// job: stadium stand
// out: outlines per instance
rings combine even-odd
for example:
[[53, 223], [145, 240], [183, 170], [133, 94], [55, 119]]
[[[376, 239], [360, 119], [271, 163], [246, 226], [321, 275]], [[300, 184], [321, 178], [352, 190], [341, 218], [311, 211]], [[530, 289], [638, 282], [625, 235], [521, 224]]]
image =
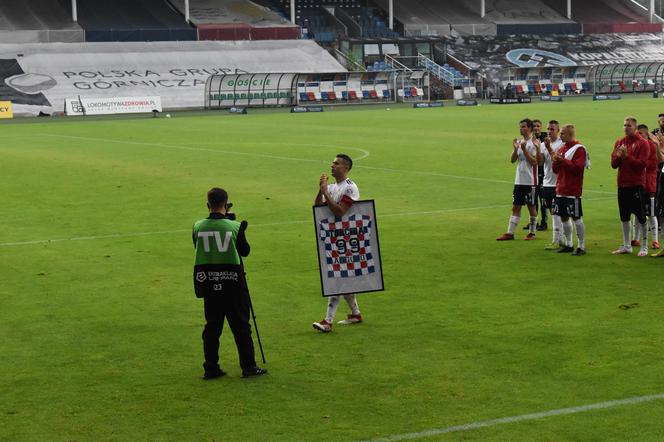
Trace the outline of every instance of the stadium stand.
[[[113, 41], [156, 41], [197, 40], [197, 35], [196, 29], [186, 23], [183, 16], [165, 0], [115, 0], [111, 2], [104, 0], [87, 0], [77, 2], [79, 23], [85, 31], [86, 41], [92, 42]], [[67, 0], [59, 0], [62, 6], [71, 12], [71, 2]]]
[[[328, 0], [324, 2], [309, 0], [297, 0], [295, 13], [296, 23], [302, 27], [306, 37], [312, 38], [321, 43], [326, 44], [334, 42], [341, 38], [354, 37], [371, 39], [398, 38], [400, 34], [390, 29], [385, 19], [386, 13], [363, 1], [357, 0]], [[263, 4], [268, 5], [284, 16], [289, 16], [290, 0], [256, 0]]]
[[0, 42], [5, 43], [65, 42], [84, 42], [85, 36], [83, 29], [74, 22], [70, 13], [59, 3], [53, 0], [23, 0], [11, 2], [7, 1], [0, 2]]
[[[558, 34], [577, 34], [581, 32], [581, 25], [566, 18], [539, 0], [525, 2], [517, 0], [486, 0], [486, 17], [480, 17], [479, 3], [471, 3], [461, 0], [451, 0], [443, 2], [432, 0], [414, 0], [406, 2], [394, 2], [394, 15], [403, 25], [405, 35], [448, 35], [456, 33], [463, 35], [514, 35], [535, 34], [539, 35]], [[383, 9], [388, 9], [389, 0], [376, 0]]]
[[581, 34], [581, 25], [568, 19], [539, 0], [533, 0], [526, 2], [515, 0], [486, 0], [486, 18], [496, 24], [497, 35], [520, 35]]
[[367, 7], [362, 7], [360, 11], [359, 23], [362, 31], [362, 36], [366, 38], [398, 38], [399, 34], [389, 29], [388, 25], [381, 18], [375, 8]]
[[[189, 0], [190, 21], [197, 27], [199, 40], [254, 40], [277, 39], [297, 39], [300, 35], [300, 28], [293, 25], [283, 17], [269, 8], [246, 0]], [[171, 0], [172, 4], [185, 16], [185, 0]]]
[[[443, 2], [432, 0], [412, 0], [405, 2], [394, 1], [394, 16], [403, 26], [405, 35], [414, 36], [439, 35], [449, 35], [453, 29], [460, 34], [469, 35], [496, 35], [496, 26], [491, 21], [481, 18], [479, 12], [479, 5], [470, 4], [462, 0], [450, 0]], [[383, 10], [387, 10], [389, 6], [389, 0], [376, 0], [376, 2]]]
[[[604, 0], [586, 0], [573, 2], [572, 18], [583, 25], [583, 32], [587, 34], [596, 33], [629, 33], [662, 32], [662, 23], [649, 23], [647, 12], [642, 9], [631, 7], [628, 2], [620, 2]], [[561, 0], [542, 0], [550, 7], [562, 13], [566, 7]]]

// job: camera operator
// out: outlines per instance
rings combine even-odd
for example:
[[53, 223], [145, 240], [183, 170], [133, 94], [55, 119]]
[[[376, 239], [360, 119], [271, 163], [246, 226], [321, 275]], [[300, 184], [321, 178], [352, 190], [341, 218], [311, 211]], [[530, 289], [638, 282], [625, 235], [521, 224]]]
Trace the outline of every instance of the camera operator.
[[237, 222], [234, 214], [227, 212], [232, 205], [228, 203], [228, 193], [220, 188], [212, 188], [207, 194], [208, 218], [197, 221], [194, 225], [192, 238], [196, 252], [193, 276], [196, 297], [204, 299], [204, 312], [206, 324], [202, 334], [205, 360], [204, 365], [204, 379], [213, 379], [227, 374], [218, 366], [219, 341], [225, 317], [227, 319], [237, 346], [243, 377], [263, 375], [268, 371], [256, 365], [250, 322], [250, 301], [241, 258], [249, 255], [250, 247], [246, 239], [245, 233], [247, 221]]

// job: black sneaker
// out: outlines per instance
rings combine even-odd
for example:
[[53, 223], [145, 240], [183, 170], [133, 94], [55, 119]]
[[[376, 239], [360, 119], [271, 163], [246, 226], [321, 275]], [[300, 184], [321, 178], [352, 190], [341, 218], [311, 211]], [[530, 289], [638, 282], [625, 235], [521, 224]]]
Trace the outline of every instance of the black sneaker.
[[569, 253], [574, 252], [574, 248], [573, 247], [565, 246], [561, 248], [556, 252], [559, 253]]
[[243, 370], [242, 375], [243, 378], [245, 378], [263, 375], [267, 373], [267, 369], [261, 368], [257, 366], [247, 370]]
[[217, 370], [213, 371], [206, 371], [203, 376], [203, 379], [206, 380], [214, 379], [220, 377], [225, 376], [227, 373], [222, 370]]
[[546, 222], [545, 224], [544, 222], [540, 224], [536, 227], [537, 232], [538, 231], [544, 231], [548, 230], [548, 226]]
[[572, 256], [582, 256], [586, 254], [585, 250], [580, 248], [577, 248], [572, 254]]

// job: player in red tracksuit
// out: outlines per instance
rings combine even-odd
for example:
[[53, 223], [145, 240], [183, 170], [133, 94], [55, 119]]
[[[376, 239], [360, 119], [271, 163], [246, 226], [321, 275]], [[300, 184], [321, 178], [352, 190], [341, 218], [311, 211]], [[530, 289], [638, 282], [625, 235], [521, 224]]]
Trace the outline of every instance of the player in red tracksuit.
[[[589, 156], [584, 146], [576, 140], [575, 127], [571, 125], [564, 125], [560, 135], [564, 144], [558, 152], [554, 154], [552, 168], [557, 175], [556, 192], [556, 198], [554, 208], [554, 214], [560, 216], [563, 226], [563, 233], [565, 244], [557, 253], [564, 253], [572, 252], [573, 257], [585, 255], [585, 228], [582, 217], [582, 206], [581, 202], [584, 173], [585, 168], [590, 168]], [[578, 241], [578, 247], [574, 251], [572, 236], [573, 227], [570, 218], [575, 222]]]
[[618, 202], [623, 233], [623, 245], [611, 253], [616, 254], [632, 254], [632, 248], [630, 238], [630, 218], [633, 213], [638, 223], [641, 234], [642, 244], [638, 256], [647, 256], [647, 239], [642, 235], [646, 230], [646, 220], [644, 202], [644, 189], [646, 181], [646, 169], [649, 159], [650, 147], [645, 139], [638, 134], [636, 117], [627, 117], [624, 121], [624, 129], [625, 137], [618, 139], [615, 143], [611, 158], [611, 167], [618, 170], [617, 178], [618, 190]]
[[658, 222], [656, 214], [655, 201], [657, 189], [658, 173], [658, 156], [657, 158], [658, 143], [657, 138], [649, 132], [647, 124], [639, 124], [637, 128], [640, 135], [647, 140], [650, 149], [649, 153], [648, 162], [646, 167], [645, 200], [645, 210], [648, 221], [648, 231], [652, 232], [652, 240], [651, 247], [658, 250], [660, 246], [658, 239]]

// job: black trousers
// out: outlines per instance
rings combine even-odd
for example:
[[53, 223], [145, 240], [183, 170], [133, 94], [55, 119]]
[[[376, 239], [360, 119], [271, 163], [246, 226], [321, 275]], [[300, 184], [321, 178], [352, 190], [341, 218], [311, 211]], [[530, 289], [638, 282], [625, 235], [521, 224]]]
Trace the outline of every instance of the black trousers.
[[224, 319], [227, 319], [235, 340], [239, 356], [240, 366], [244, 371], [256, 366], [254, 348], [251, 332], [250, 317], [250, 305], [247, 292], [228, 294], [204, 298], [204, 311], [206, 322], [202, 335], [205, 360], [204, 367], [206, 371], [214, 371], [219, 369], [219, 340], [223, 330]]

